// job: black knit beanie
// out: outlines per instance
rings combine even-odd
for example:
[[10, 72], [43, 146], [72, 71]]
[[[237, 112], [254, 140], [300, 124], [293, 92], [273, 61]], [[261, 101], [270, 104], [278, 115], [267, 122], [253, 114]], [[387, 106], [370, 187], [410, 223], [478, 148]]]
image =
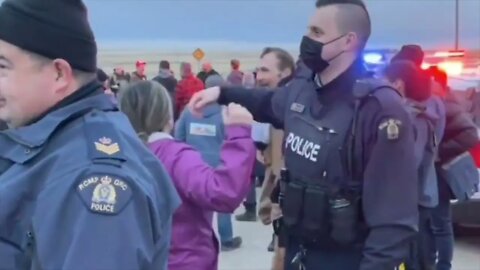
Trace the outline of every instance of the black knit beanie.
[[391, 59], [391, 63], [392, 62], [400, 60], [407, 60], [411, 61], [416, 65], [419, 67], [422, 63], [424, 58], [424, 53], [422, 49], [419, 45], [415, 45], [411, 44], [413, 45], [406, 45], [402, 46], [401, 50]]
[[75, 69], [93, 73], [97, 71], [96, 62], [97, 49], [94, 36], [87, 19], [87, 11], [85, 6], [81, 0], [5, 0], [0, 7], [0, 39], [23, 49], [51, 59], [64, 59]]

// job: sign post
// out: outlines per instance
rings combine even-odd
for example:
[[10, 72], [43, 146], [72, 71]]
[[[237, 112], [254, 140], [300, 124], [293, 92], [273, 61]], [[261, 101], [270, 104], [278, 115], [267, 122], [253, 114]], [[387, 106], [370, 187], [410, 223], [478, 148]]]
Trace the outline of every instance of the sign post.
[[197, 60], [197, 72], [201, 71], [200, 70], [200, 64], [201, 60], [205, 57], [205, 53], [201, 48], [197, 48], [193, 53], [193, 57]]

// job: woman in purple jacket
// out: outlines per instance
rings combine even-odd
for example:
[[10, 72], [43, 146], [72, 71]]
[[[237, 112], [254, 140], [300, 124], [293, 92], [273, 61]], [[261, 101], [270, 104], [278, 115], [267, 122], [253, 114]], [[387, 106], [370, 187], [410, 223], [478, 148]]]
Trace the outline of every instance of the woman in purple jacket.
[[[225, 126], [226, 138], [221, 150], [221, 164], [215, 168], [208, 166], [202, 159], [201, 154], [188, 145], [173, 139], [170, 135], [173, 125], [172, 107], [168, 93], [160, 84], [152, 81], [140, 81], [129, 86], [121, 93], [120, 102], [120, 108], [127, 115], [138, 134], [148, 145], [167, 169], [182, 200], [182, 204], [173, 216], [173, 230], [168, 270], [217, 270], [219, 246], [212, 227], [213, 212], [232, 212], [239, 206], [249, 190], [251, 183], [250, 177], [255, 157], [255, 147], [251, 138], [251, 125], [253, 121], [252, 117], [246, 109], [236, 104], [231, 104], [222, 112]], [[189, 132], [207, 133], [212, 131], [200, 128]]]

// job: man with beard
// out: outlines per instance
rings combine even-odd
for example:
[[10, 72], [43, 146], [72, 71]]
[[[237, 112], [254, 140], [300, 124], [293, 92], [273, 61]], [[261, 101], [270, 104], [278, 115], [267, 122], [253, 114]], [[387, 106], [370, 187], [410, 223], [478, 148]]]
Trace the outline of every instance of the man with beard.
[[[280, 171], [284, 166], [282, 150], [284, 135], [282, 130], [270, 127], [270, 142], [267, 148], [261, 152], [266, 168], [265, 176], [262, 187], [262, 192], [260, 198], [259, 217], [265, 225], [274, 223], [274, 236], [268, 250], [275, 251], [272, 264], [272, 270], [282, 270], [285, 253], [285, 238], [281, 218], [281, 210], [278, 201], [278, 192], [273, 192], [276, 187], [278, 191]], [[280, 48], [270, 47], [263, 50], [261, 57], [260, 64], [257, 68], [257, 84], [262, 87], [266, 87], [272, 89], [283, 86], [291, 80], [295, 69], [295, 63], [293, 57], [286, 51]]]
[[[266, 47], [262, 52], [257, 72], [256, 85], [262, 88], [273, 89], [277, 87], [282, 86], [290, 80], [292, 76], [294, 68], [294, 61], [291, 55], [281, 48]], [[269, 145], [259, 146], [260, 150], [261, 159], [266, 167], [267, 172], [266, 176], [266, 180], [270, 179], [272, 174], [278, 176], [282, 166], [281, 159], [281, 145], [277, 145], [277, 149], [272, 149], [271, 144]], [[246, 212], [236, 216], [237, 221], [256, 221], [256, 193], [254, 185], [244, 204]], [[266, 190], [262, 198], [268, 198], [270, 193], [273, 188], [272, 181], [263, 181]], [[284, 134], [279, 130], [272, 129], [270, 133], [275, 133], [275, 140], [282, 139]], [[276, 158], [275, 163], [278, 173], [271, 172], [272, 158]], [[277, 153], [272, 153], [272, 150]]]

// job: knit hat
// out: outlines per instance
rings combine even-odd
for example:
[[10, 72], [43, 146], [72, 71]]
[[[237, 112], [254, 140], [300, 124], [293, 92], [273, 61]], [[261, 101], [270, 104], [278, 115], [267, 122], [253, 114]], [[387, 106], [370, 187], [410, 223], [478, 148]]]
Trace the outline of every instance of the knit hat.
[[424, 58], [424, 53], [422, 49], [419, 45], [404, 45], [398, 53], [392, 58], [391, 62], [397, 61], [400, 60], [407, 60], [411, 61], [416, 65], [420, 67], [422, 63]]
[[392, 82], [398, 79], [402, 80], [405, 85], [405, 96], [416, 101], [423, 102], [431, 96], [431, 91], [428, 78], [426, 73], [418, 67], [410, 60], [397, 60], [389, 64], [386, 68], [384, 73], [388, 79]]
[[97, 72], [96, 62], [97, 49], [95, 39], [87, 18], [87, 11], [85, 6], [81, 0], [5, 0], [0, 7], [0, 39], [27, 51], [32, 52], [50, 59], [63, 59], [70, 64], [72, 68], [88, 72]]

